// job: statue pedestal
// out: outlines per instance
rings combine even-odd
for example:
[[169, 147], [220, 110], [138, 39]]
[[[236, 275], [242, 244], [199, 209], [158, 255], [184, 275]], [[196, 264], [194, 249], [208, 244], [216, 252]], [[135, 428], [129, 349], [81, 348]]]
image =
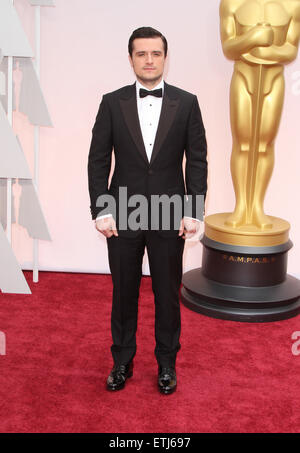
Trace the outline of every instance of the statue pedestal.
[[264, 232], [253, 226], [246, 226], [239, 228], [229, 228], [224, 225], [224, 220], [230, 213], [223, 213], [209, 216], [205, 220], [205, 232], [202, 239], [203, 249], [202, 268], [191, 270], [183, 275], [181, 297], [183, 304], [195, 311], [211, 317], [237, 321], [256, 322], [265, 322], [283, 320], [297, 315], [300, 311], [300, 281], [287, 274], [287, 255], [293, 244], [288, 238], [289, 222], [271, 216], [273, 228]]

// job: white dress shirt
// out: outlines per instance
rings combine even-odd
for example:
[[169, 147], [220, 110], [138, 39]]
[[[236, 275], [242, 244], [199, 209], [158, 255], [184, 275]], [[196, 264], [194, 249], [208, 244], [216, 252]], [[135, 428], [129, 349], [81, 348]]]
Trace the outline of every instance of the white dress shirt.
[[[144, 143], [149, 162], [150, 162], [158, 126], [162, 105], [162, 96], [161, 98], [150, 95], [143, 98], [140, 97], [139, 92], [140, 88], [144, 88], [146, 91], [152, 91], [144, 86], [137, 80], [136, 83], [136, 94], [138, 115], [143, 139]], [[164, 82], [162, 79], [161, 82], [152, 89], [160, 89], [160, 88], [164, 91]], [[99, 215], [96, 220], [107, 217], [111, 217], [111, 214], [104, 215]]]
[[[140, 88], [144, 88], [146, 91], [151, 91], [145, 87], [138, 81], [136, 83], [136, 90], [137, 106], [140, 125], [143, 139], [145, 147], [149, 162], [151, 158], [152, 152], [157, 130], [160, 116], [162, 104], [162, 96], [161, 98], [149, 95], [143, 98], [140, 98], [139, 93]], [[152, 89], [160, 89], [164, 90], [164, 82], [163, 80]]]

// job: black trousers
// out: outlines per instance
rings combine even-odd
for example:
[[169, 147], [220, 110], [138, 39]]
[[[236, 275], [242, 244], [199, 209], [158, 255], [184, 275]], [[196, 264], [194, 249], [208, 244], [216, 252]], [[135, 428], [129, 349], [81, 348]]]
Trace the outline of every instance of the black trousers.
[[176, 356], [181, 346], [179, 341], [181, 328], [181, 322], [179, 296], [179, 292], [182, 276], [182, 258], [185, 241], [181, 236], [171, 237], [161, 237], [156, 230], [141, 231], [137, 237], [132, 238], [111, 236], [107, 241], [109, 262], [113, 285], [113, 296], [111, 318], [111, 327], [113, 343], [111, 347], [112, 356], [115, 364], [125, 364], [132, 360], [136, 352], [136, 334], [137, 328], [139, 291], [142, 274], [142, 264], [145, 247], [146, 245], [147, 249], [155, 303], [155, 334], [156, 346], [154, 351], [158, 364], [164, 367], [175, 366]]

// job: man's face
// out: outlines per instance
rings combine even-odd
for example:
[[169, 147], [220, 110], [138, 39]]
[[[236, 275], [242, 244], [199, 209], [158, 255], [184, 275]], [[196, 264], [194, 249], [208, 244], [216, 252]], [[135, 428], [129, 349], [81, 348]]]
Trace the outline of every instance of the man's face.
[[133, 45], [132, 58], [129, 54], [129, 61], [137, 77], [141, 82], [148, 83], [158, 83], [162, 77], [164, 69], [165, 60], [163, 40], [159, 37], [153, 38], [138, 38], [133, 41]]

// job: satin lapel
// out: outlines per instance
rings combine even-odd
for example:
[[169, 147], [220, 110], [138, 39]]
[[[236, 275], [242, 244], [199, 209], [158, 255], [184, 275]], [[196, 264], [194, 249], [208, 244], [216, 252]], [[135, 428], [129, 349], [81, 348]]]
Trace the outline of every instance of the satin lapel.
[[157, 156], [168, 133], [170, 129], [175, 118], [176, 113], [179, 105], [179, 98], [171, 99], [169, 93], [169, 89], [167, 84], [165, 84], [166, 87], [163, 99], [161, 112], [157, 131], [153, 149], [151, 157], [150, 164], [151, 165]]
[[131, 88], [130, 92], [129, 97], [125, 97], [120, 99], [120, 103], [121, 109], [123, 113], [126, 124], [135, 143], [139, 152], [140, 152], [143, 158], [149, 166], [149, 161], [147, 155], [144, 144], [138, 115], [137, 106], [136, 93], [136, 89], [135, 84], [130, 87]]

